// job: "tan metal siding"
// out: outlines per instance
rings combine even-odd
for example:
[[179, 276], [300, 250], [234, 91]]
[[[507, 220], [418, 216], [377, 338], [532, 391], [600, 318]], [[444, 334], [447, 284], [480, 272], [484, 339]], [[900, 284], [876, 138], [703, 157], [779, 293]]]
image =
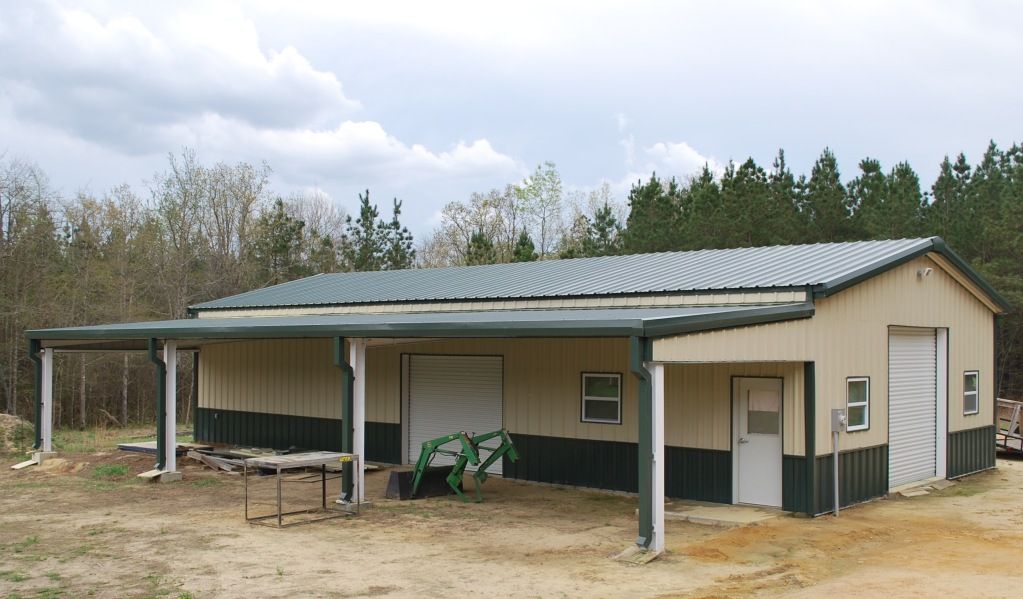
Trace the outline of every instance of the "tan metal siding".
[[323, 418], [341, 418], [340, 372], [333, 366], [330, 340], [258, 340], [251, 341], [210, 344], [202, 347], [200, 353], [199, 406], [206, 408], [273, 413]]
[[[929, 277], [917, 278], [917, 270], [936, 266], [928, 257], [921, 257], [816, 303], [816, 315], [810, 319], [665, 338], [654, 343], [654, 360], [681, 362], [786, 361], [816, 361], [817, 399], [817, 431], [829, 430], [830, 408], [845, 406], [845, 378], [852, 376], [871, 376], [871, 429], [843, 435], [842, 449], [850, 449], [887, 443], [887, 350], [888, 326], [949, 328], [949, 422], [951, 432], [990, 424], [993, 417], [993, 313], [968, 290], [941, 268], [935, 268]], [[962, 416], [962, 371], [976, 368], [981, 373], [981, 412], [974, 416]], [[817, 434], [817, 454], [830, 451], [830, 436]]]
[[733, 377], [777, 377], [783, 379], [783, 422], [784, 450], [785, 454], [802, 455], [803, 449], [802, 363], [742, 363], [738, 364], [671, 364], [665, 366], [666, 391], [665, 412], [665, 441], [667, 445], [726, 450], [731, 449], [731, 410]]

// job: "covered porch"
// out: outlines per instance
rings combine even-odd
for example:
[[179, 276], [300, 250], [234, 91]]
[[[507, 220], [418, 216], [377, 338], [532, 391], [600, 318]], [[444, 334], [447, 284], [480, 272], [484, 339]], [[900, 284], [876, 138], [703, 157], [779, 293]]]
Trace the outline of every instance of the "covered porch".
[[[28, 336], [37, 360], [37, 448], [44, 452], [52, 450], [52, 362], [55, 351], [145, 351], [154, 363], [158, 400], [158, 470], [170, 477], [177, 469], [174, 449], [175, 377], [166, 375], [175, 371], [179, 353], [248, 340], [321, 340], [337, 373], [336, 406], [340, 413], [340, 450], [366, 455], [367, 396], [372, 394], [373, 376], [367, 376], [368, 354], [375, 348], [436, 340], [559, 339], [618, 339], [628, 344], [628, 376], [635, 387], [635, 437], [638, 442], [635, 463], [636, 490], [639, 494], [638, 546], [658, 553], [664, 549], [665, 443], [666, 380], [674, 366], [652, 360], [652, 341], [656, 337], [810, 317], [814, 307], [801, 303], [769, 306], [499, 311], [406, 314], [231, 318], [210, 318], [29, 331]], [[362, 472], [346, 475], [343, 493], [351, 500], [353, 489], [365, 489], [352, 478]]]

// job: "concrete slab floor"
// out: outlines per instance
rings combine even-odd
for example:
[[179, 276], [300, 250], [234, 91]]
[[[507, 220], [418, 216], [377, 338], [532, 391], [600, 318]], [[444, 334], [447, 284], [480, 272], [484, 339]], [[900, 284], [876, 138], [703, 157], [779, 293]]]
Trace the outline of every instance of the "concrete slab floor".
[[757, 506], [716, 504], [700, 502], [673, 501], [665, 506], [665, 519], [686, 521], [697, 524], [726, 527], [739, 527], [759, 523], [787, 513], [779, 509]]

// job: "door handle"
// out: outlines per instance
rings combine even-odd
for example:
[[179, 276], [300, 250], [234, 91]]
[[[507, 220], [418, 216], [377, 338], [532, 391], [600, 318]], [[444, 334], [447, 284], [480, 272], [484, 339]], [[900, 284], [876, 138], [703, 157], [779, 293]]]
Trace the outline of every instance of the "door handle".
[[739, 445], [740, 444], [744, 444], [749, 443], [749, 439], [740, 437], [738, 440]]

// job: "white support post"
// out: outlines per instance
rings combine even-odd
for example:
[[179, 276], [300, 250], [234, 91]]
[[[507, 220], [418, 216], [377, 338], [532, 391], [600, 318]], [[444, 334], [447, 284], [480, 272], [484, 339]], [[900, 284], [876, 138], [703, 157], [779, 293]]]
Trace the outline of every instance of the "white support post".
[[40, 451], [44, 453], [52, 453], [53, 413], [53, 362], [54, 352], [53, 348], [41, 349], [42, 359], [42, 376], [41, 399], [42, 404], [41, 417], [41, 438]]
[[354, 377], [353, 388], [353, 423], [353, 453], [359, 456], [355, 478], [357, 490], [360, 502], [365, 501], [364, 484], [365, 476], [363, 463], [365, 459], [365, 405], [366, 387], [365, 368], [367, 340], [362, 338], [352, 338], [350, 342], [350, 355], [349, 362], [353, 370]]
[[164, 361], [166, 365], [166, 379], [165, 394], [166, 416], [165, 422], [160, 425], [164, 427], [165, 435], [165, 454], [164, 458], [165, 472], [176, 472], [176, 417], [177, 379], [177, 357], [176, 340], [166, 340], [164, 344]]
[[655, 363], [648, 366], [652, 379], [652, 425], [653, 467], [652, 480], [653, 488], [652, 499], [654, 503], [653, 508], [653, 540], [650, 549], [656, 553], [662, 553], [665, 548], [665, 462], [664, 439], [664, 398], [665, 394], [664, 375], [664, 364]]

